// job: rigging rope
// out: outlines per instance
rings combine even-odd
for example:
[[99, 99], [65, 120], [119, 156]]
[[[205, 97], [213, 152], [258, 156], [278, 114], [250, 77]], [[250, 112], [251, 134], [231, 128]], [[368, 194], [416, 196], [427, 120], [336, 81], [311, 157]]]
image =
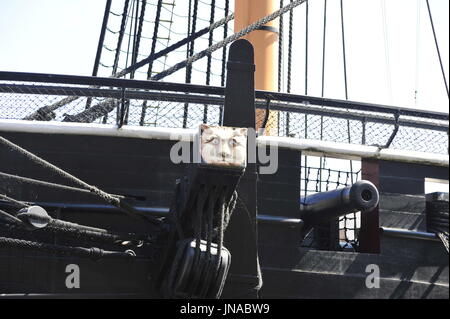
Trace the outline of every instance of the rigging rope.
[[0, 143], [23, 155], [35, 163], [55, 173], [60, 176], [69, 180], [83, 188], [87, 189], [93, 194], [97, 196], [106, 202], [118, 208], [122, 211], [128, 214], [133, 217], [139, 216], [147, 220], [156, 225], [160, 223], [159, 220], [151, 216], [144, 215], [140, 212], [136, 210], [130, 205], [126, 203], [119, 198], [109, 194], [103, 191], [98, 188], [87, 183], [65, 171], [50, 163], [30, 152], [15, 144], [1, 136], [0, 137]]
[[[288, 46], [288, 61], [287, 82], [287, 93], [291, 93], [292, 71], [292, 60], [293, 32], [293, 27], [294, 19], [293, 10], [291, 10], [289, 16], [289, 25]], [[286, 115], [286, 136], [289, 137], [290, 133], [290, 115], [289, 111]]]
[[291, 89], [292, 71], [292, 60], [293, 32], [293, 27], [294, 19], [293, 10], [290, 10], [289, 17], [289, 28], [288, 45], [289, 49], [288, 54], [288, 65], [287, 86], [287, 93], [291, 93]]
[[[133, 240], [136, 247], [146, 242], [147, 243], [151, 242], [151, 237], [147, 235], [140, 235], [132, 233], [118, 233], [103, 229], [91, 227], [56, 219], [49, 216], [43, 216], [35, 214], [31, 212], [20, 212], [17, 216], [20, 222], [26, 222], [32, 219], [33, 220], [42, 222], [46, 224], [45, 228], [37, 229], [32, 229], [32, 234], [49, 233], [55, 235], [65, 236], [73, 238], [78, 240], [82, 239], [96, 242], [113, 244], [118, 245], [125, 246], [124, 244], [129, 245]], [[30, 230], [29, 226], [28, 228], [23, 228], [26, 230]]]
[[[212, 54], [210, 53], [207, 58], [206, 80], [206, 85], [209, 86], [211, 81], [211, 76], [212, 58]], [[211, 0], [210, 25], [214, 22], [215, 16], [215, 6], [216, 0]], [[207, 125], [208, 119], [208, 106], [206, 103], [204, 107], [203, 118], [203, 123]], [[208, 46], [211, 46], [213, 42], [213, 38], [214, 32], [212, 29], [209, 34], [208, 42]]]
[[[8, 174], [6, 173], [0, 172], [0, 179], [7, 180], [15, 180], [21, 182], [32, 184], [39, 186], [41, 186], [64, 190], [76, 192], [91, 194], [92, 193], [88, 190], [60, 184], [53, 183], [35, 179], [23, 177], [21, 176]], [[110, 194], [118, 198], [124, 198], [126, 197], [120, 195]]]
[[131, 251], [122, 252], [114, 251], [109, 251], [98, 248], [92, 248], [74, 247], [50, 244], [36, 242], [16, 239], [10, 238], [0, 237], [0, 248], [8, 248], [19, 249], [36, 250], [49, 253], [55, 254], [61, 256], [67, 256], [71, 257], [75, 256], [83, 258], [90, 258], [94, 259], [107, 258], [134, 258], [137, 256]]
[[[160, 21], [162, 4], [162, 0], [158, 0], [156, 15], [155, 20], [155, 24], [152, 41], [151, 51], [150, 56], [154, 56], [156, 51], [156, 47], [159, 30]], [[147, 101], [144, 101], [142, 105], [140, 123], [141, 126], [144, 126], [147, 109]], [[151, 77], [153, 70], [153, 66], [154, 60], [150, 60], [148, 63], [147, 80]], [[136, 63], [132, 64], [136, 66]]]
[[185, 60], [162, 72], [152, 77], [152, 80], [158, 81], [170, 75], [204, 57], [213, 52], [226, 46], [231, 43], [256, 30], [262, 26], [275, 19], [305, 2], [307, 0], [295, 0], [288, 5], [248, 26], [238, 32], [227, 38], [219, 42]]
[[[278, 92], [282, 92], [282, 81], [283, 61], [283, 50], [284, 30], [284, 17], [282, 14], [279, 19], [279, 28], [278, 59]], [[280, 0], [280, 8], [284, 8], [284, 0]]]
[[[195, 40], [211, 31], [224, 25], [226, 26], [230, 21], [234, 19], [234, 13], [209, 26], [182, 40], [162, 50], [119, 72], [115, 74], [111, 77], [120, 78], [127, 74], [144, 66], [148, 63], [151, 63], [173, 51], [185, 45], [191, 41]], [[37, 111], [23, 118], [25, 120], [42, 120], [47, 121], [52, 119], [55, 117], [53, 112], [62, 107], [77, 100], [81, 96], [72, 96], [63, 99], [53, 104], [42, 107]], [[101, 116], [108, 110], [112, 110], [116, 107], [114, 99], [108, 99], [92, 107], [84, 116], [88, 117], [92, 115], [97, 116], [89, 121], [92, 121]], [[75, 120], [78, 115], [68, 116], [68, 120], [72, 116]], [[99, 109], [101, 114], [97, 114]], [[106, 106], [104, 110], [104, 106]]]
[[[262, 26], [286, 13], [307, 1], [308, 0], [295, 0], [279, 10], [269, 15], [246, 27], [240, 31], [196, 54], [166, 70], [152, 77], [150, 80], [157, 81], [162, 79], [176, 72], [213, 52], [226, 46], [231, 43], [256, 30]], [[80, 97], [70, 97], [72, 98], [67, 98], [65, 102], [61, 101], [57, 103], [60, 106], [66, 105], [68, 101], [72, 102]], [[46, 112], [55, 110], [53, 106], [44, 107]], [[25, 118], [32, 120], [33, 116]], [[222, 22], [227, 23], [226, 18]], [[43, 111], [37, 111], [38, 115]]]
[[[198, 11], [198, 0], [194, 0], [194, 4], [192, 20], [192, 31], [188, 29], [188, 34], [193, 34], [197, 31], [196, 30]], [[183, 128], [187, 128], [187, 124], [189, 109], [189, 103], [185, 103], [184, 105], [183, 116]], [[187, 65], [186, 70], [185, 83], [191, 83], [192, 71], [192, 65]], [[190, 41], [188, 44], [187, 58], [192, 57], [194, 53], [194, 49], [195, 41]], [[190, 2], [190, 11], [191, 9], [191, 0]]]
[[[142, 38], [142, 34], [144, 19], [146, 11], [146, 7], [147, 1], [144, 0], [142, 4], [141, 12], [139, 20], [139, 25], [136, 38], [136, 42], [135, 53], [132, 60], [132, 65], [136, 64], [139, 54], [141, 38]], [[134, 70], [132, 73], [132, 77], [134, 77]]]
[[122, 45], [125, 30], [128, 17], [128, 12], [129, 4], [130, 0], [125, 0], [123, 13], [122, 16], [122, 20], [118, 40], [115, 58], [114, 60], [113, 69], [112, 73], [115, 74], [117, 71], [119, 61], [120, 53], [120, 49]]
[[[227, 48], [225, 45], [222, 50], [222, 65], [221, 82], [221, 86], [224, 87], [225, 86], [226, 78], [226, 62]], [[222, 125], [223, 118], [224, 106], [220, 104], [219, 111], [219, 120]], [[227, 23], [225, 24], [224, 25], [224, 29], [223, 38], [227, 38], [228, 36], [228, 23]], [[229, 12], [229, 0], [226, 0], [225, 7], [225, 16], [228, 16]]]
[[[305, 16], [305, 76], [304, 74], [305, 78], [304, 80], [305, 84], [305, 88], [304, 88], [306, 97], [308, 94], [308, 81], [309, 51], [309, 3], [310, 2], [306, 1]], [[308, 114], [305, 113], [305, 119], [304, 117], [305, 125], [305, 131], [304, 138], [308, 140]], [[308, 183], [307, 179], [305, 177], [304, 193], [305, 198], [307, 194]], [[308, 167], [308, 156], [305, 156], [305, 167]]]
[[22, 221], [16, 217], [0, 209], [0, 218], [5, 219], [8, 221], [9, 221], [16, 224], [22, 224]]
[[449, 95], [449, 90], [446, 77], [445, 75], [445, 71], [442, 60], [438, 42], [436, 33], [433, 20], [432, 14], [429, 2], [429, 0], [426, 0], [429, 16], [433, 34], [435, 44], [437, 53], [438, 55], [440, 66], [442, 75], [447, 94], [448, 97]]
[[[325, 79], [325, 72], [326, 50], [326, 41], [327, 19], [327, 0], [324, 0], [323, 28], [322, 59], [322, 66], [321, 89], [321, 95], [322, 99], [324, 97]], [[322, 171], [325, 164], [326, 159], [324, 157], [320, 157], [320, 165], [319, 178], [321, 182], [322, 179]], [[320, 140], [323, 140], [323, 131], [324, 119], [322, 115], [321, 114], [320, 121]], [[319, 191], [322, 191], [322, 182], [319, 183]]]
[[9, 202], [14, 205], [13, 206], [17, 207], [21, 209], [22, 208], [28, 207], [28, 205], [27, 204], [9, 197], [4, 194], [0, 194], [0, 200], [7, 201], [5, 202]]

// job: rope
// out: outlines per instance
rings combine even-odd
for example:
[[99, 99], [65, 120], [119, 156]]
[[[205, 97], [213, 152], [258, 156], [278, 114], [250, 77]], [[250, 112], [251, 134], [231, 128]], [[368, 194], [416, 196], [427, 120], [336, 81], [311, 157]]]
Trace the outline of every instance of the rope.
[[25, 222], [31, 219], [41, 221], [47, 223], [46, 227], [41, 229], [33, 230], [33, 234], [46, 233], [67, 236], [72, 238], [81, 239], [104, 243], [117, 244], [123, 245], [124, 242], [128, 242], [135, 241], [137, 246], [142, 241], [150, 242], [150, 237], [148, 236], [129, 233], [125, 234], [117, 233], [102, 229], [76, 224], [53, 218], [49, 216], [44, 217], [30, 213], [20, 213], [16, 216], [21, 221]]
[[[139, 0], [132, 0], [131, 13], [131, 17], [129, 17], [131, 21], [130, 24], [129, 29], [129, 33], [124, 35], [128, 35], [128, 43], [126, 53], [125, 66], [128, 67], [128, 65], [130, 53], [131, 41], [133, 37], [133, 48], [131, 52], [132, 58], [133, 59], [135, 53], [136, 35], [137, 29], [137, 25], [136, 20], [138, 15], [137, 13], [135, 17], [135, 7], [137, 8], [139, 4]], [[134, 74], [134, 72], [133, 71], [130, 75], [130, 79], [132, 79]], [[134, 25], [134, 34], [133, 31], [133, 23]]]
[[120, 54], [120, 49], [122, 45], [125, 30], [126, 26], [129, 4], [130, 0], [126, 0], [124, 6], [124, 8], [122, 16], [122, 20], [120, 30], [120, 34], [119, 34], [117, 46], [116, 53], [113, 66], [113, 73], [114, 75], [117, 71]]
[[[161, 15], [162, 4], [162, 0], [158, 0], [156, 15], [155, 20], [155, 25], [153, 34], [151, 52], [150, 56], [154, 55], [156, 51], [156, 43], [159, 32], [160, 19]], [[153, 68], [153, 60], [151, 60], [150, 62], [149, 60], [149, 65], [148, 69], [147, 78], [149, 79], [151, 76]]]
[[[210, 75], [212, 59], [212, 55], [210, 53], [208, 56], [207, 66], [206, 81], [206, 85], [210, 85]], [[215, 19], [215, 6], [216, 0], [211, 0], [211, 5], [210, 20], [210, 24], [214, 24], [213, 23]], [[214, 30], [211, 30], [209, 33], [208, 46], [210, 46], [213, 44], [213, 40]]]
[[[226, 78], [226, 62], [227, 48], [225, 45], [222, 50], [222, 65], [221, 82], [221, 86], [224, 87], [225, 86]], [[219, 120], [222, 125], [223, 118], [224, 106], [220, 104], [219, 113]], [[228, 36], [228, 23], [227, 23], [225, 24], [224, 25], [224, 29], [223, 38], [227, 38]], [[228, 16], [229, 12], [229, 0], [226, 0], [225, 7], [225, 16]]]
[[[310, 2], [306, 1], [305, 16], [305, 72], [304, 77], [305, 75], [304, 83], [305, 81], [305, 87], [304, 89], [306, 97], [308, 94], [308, 81], [309, 51], [309, 3]], [[304, 138], [307, 139], [308, 137], [308, 116], [305, 112], [304, 118], [305, 124], [305, 131]], [[308, 185], [307, 179], [305, 179], [304, 191], [304, 195], [306, 198]], [[308, 157], [306, 156], [304, 157], [305, 161], [305, 167], [309, 166], [308, 165]]]
[[[212, 55], [208, 53], [207, 60], [206, 81], [205, 85], [209, 86], [211, 81], [211, 73]], [[215, 6], [216, 0], [211, 0], [210, 25], [214, 22], [215, 16]], [[203, 123], [207, 125], [208, 119], [208, 105], [204, 105], [204, 112]], [[212, 29], [209, 34], [208, 42], [208, 46], [211, 46], [213, 43], [213, 38], [214, 32]]]
[[202, 58], [215, 51], [224, 47], [231, 43], [256, 30], [262, 26], [275, 19], [279, 17], [283, 14], [289, 11], [298, 6], [307, 0], [295, 0], [281, 9], [269, 15], [250, 25], [246, 27], [240, 31], [225, 39], [211, 46], [205, 50], [200, 52], [185, 60], [162, 72], [152, 77], [152, 80], [160, 80], [170, 75]]
[[[234, 14], [231, 14], [217, 22], [178, 42], [162, 50], [119, 72], [115, 72], [111, 77], [116, 78], [120, 78], [142, 67], [151, 62], [153, 62], [160, 58], [190, 42], [195, 40], [213, 30], [224, 25], [226, 26], [230, 21], [234, 19]], [[53, 104], [41, 108], [37, 111], [23, 118], [25, 120], [31, 120], [48, 121], [54, 119], [56, 115], [52, 113], [61, 107], [73, 102], [80, 98], [79, 96], [72, 96], [63, 99]], [[99, 107], [93, 106], [90, 112], [81, 113], [73, 116], [67, 117], [69, 118], [78, 119], [81, 114], [90, 119], [87, 121], [92, 121], [103, 115], [103, 113], [99, 115], [98, 109], [102, 109], [101, 112], [108, 112], [109, 108], [112, 111], [117, 105], [110, 105], [116, 102], [115, 100], [109, 99], [96, 105]], [[106, 110], [102, 110], [104, 104], [107, 106]], [[96, 117], [92, 119], [93, 116], [97, 116]]]
[[[286, 13], [307, 1], [308, 0], [295, 0], [279, 10], [271, 14], [248, 26], [236, 33], [200, 52], [192, 56], [168, 69], [152, 77], [150, 80], [158, 81], [170, 75], [204, 57], [214, 52], [219, 49], [226, 47], [229, 44], [256, 30], [262, 26]], [[57, 102], [56, 104], [44, 107], [37, 112], [23, 119], [27, 120], [31, 120], [42, 117], [41, 113], [48, 116], [48, 114], [60, 107], [65, 105], [78, 99], [80, 97], [70, 97]], [[118, 77], [122, 76], [123, 71], [117, 74], [114, 72], [114, 77]], [[228, 23], [229, 21], [228, 17], [218, 22]], [[217, 27], [217, 23], [216, 25], [211, 27]], [[140, 64], [142, 61], [137, 64]], [[234, 15], [232, 15], [233, 19]]]
[[0, 217], [15, 224], [22, 224], [22, 221], [16, 217], [0, 209]]
[[291, 89], [292, 71], [292, 60], [293, 32], [293, 20], [294, 22], [293, 10], [290, 10], [289, 17], [289, 34], [288, 45], [289, 49], [288, 54], [288, 65], [287, 86], [287, 93], [291, 93]]
[[[134, 54], [132, 62], [133, 65], [137, 63], [137, 59], [139, 55], [140, 44], [142, 35], [143, 26], [146, 9], [146, 7], [147, 1], [144, 0], [142, 4], [141, 13], [139, 19], [139, 23], [137, 35], [136, 40], [135, 54]], [[132, 77], [134, 77], [134, 71], [132, 74]]]
[[[289, 16], [289, 28], [288, 49], [288, 64], [287, 85], [287, 93], [291, 93], [292, 71], [292, 60], [293, 32], [293, 22], [294, 18], [293, 14], [293, 10], [291, 10]], [[290, 114], [288, 111], [286, 114], [286, 136], [288, 136], [289, 138], [290, 132]]]
[[[194, 4], [192, 22], [192, 27], [191, 34], [193, 34], [196, 32], [198, 9], [199, 0], [194, 0]], [[191, 65], [188, 65], [186, 69], [186, 83], [190, 83], [191, 81], [192, 73], [192, 69]], [[195, 41], [191, 41], [189, 44], [188, 57], [192, 57], [194, 53], [194, 51]]]
[[[194, 227], [195, 243], [196, 241], [195, 248], [194, 257], [192, 269], [196, 269], [198, 268], [201, 256], [201, 250], [202, 230], [203, 222], [202, 224], [203, 215], [203, 211], [207, 197], [207, 194], [203, 191], [204, 185], [198, 195], [197, 200], [195, 220], [195, 229]], [[191, 285], [188, 293], [192, 296], [195, 292], [195, 286]]]
[[190, 42], [195, 40], [213, 30], [225, 24], [234, 19], [234, 13], [217, 22], [189, 36], [182, 40], [181, 40], [174, 44], [156, 53], [152, 57], [152, 55], [129, 67], [117, 73], [112, 76], [119, 78], [127, 74], [133, 70], [135, 70], [149, 63], [154, 61], [159, 58], [164, 56]]
[[3, 194], [0, 194], [0, 199], [11, 203], [14, 206], [20, 209], [28, 207], [28, 205], [27, 204], [20, 201], [18, 201]]
[[71, 257], [76, 256], [76, 257], [97, 259], [106, 258], [116, 258], [120, 259], [136, 257], [134, 252], [130, 251], [124, 252], [112, 251], [108, 251], [98, 248], [90, 248], [76, 247], [57, 245], [36, 242], [16, 239], [3, 237], [0, 237], [0, 248], [9, 248], [18, 249], [35, 250], [55, 254], [60, 256]]
[[[192, 33], [191, 34], [195, 33], [196, 29], [197, 20], [198, 8], [198, 0], [194, 0], [194, 4], [192, 20], [192, 31], [187, 31]], [[189, 103], [185, 103], [184, 105], [183, 116], [183, 128], [187, 127], [188, 116], [189, 110]], [[186, 70], [185, 83], [191, 83], [192, 71], [192, 67], [191, 65], [187, 65]], [[195, 42], [191, 40], [188, 44], [187, 57], [188, 58], [193, 56], [194, 52], [194, 46]], [[190, 0], [189, 10], [191, 11], [191, 2]]]
[[[35, 179], [23, 177], [21, 176], [13, 175], [0, 172], [0, 179], [10, 179], [25, 183], [34, 184], [34, 185], [48, 187], [57, 189], [70, 191], [84, 193], [92, 193], [88, 190], [74, 187], [53, 183], [47, 182]], [[118, 198], [125, 198], [125, 197], [118, 195], [112, 195]]]
[[[321, 97], [324, 97], [325, 81], [325, 72], [326, 50], [326, 41], [327, 19], [327, 0], [325, 0], [324, 3], [324, 7], [323, 28], [323, 40], [322, 61], [322, 67], [321, 88]], [[322, 115], [320, 118], [320, 138], [322, 141], [323, 137], [323, 128], [324, 120]], [[322, 180], [322, 168], [324, 167], [324, 163], [322, 163], [326, 160], [322, 157], [320, 157], [320, 166], [319, 179]], [[320, 183], [319, 186], [319, 191], [323, 190], [322, 189], [322, 183]]]
[[[278, 58], [278, 91], [282, 93], [282, 81], [283, 61], [283, 50], [284, 30], [284, 16], [282, 15], [279, 20], [279, 37]], [[280, 0], [280, 8], [284, 8], [284, 0]]]
[[429, 2], [429, 0], [426, 0], [428, 10], [430, 21], [432, 28], [433, 35], [437, 53], [438, 55], [440, 65], [444, 83], [446, 90], [448, 97], [449, 95], [449, 90], [445, 74], [445, 70], [443, 64], [439, 47], [437, 37], [435, 30], [433, 19]]
[[[0, 136], [0, 143], [6, 146], [23, 155], [35, 163], [41, 166], [62, 177], [67, 179], [83, 188], [87, 189], [93, 194], [97, 196], [106, 202], [114, 206], [127, 213], [131, 216], [136, 217], [136, 215], [143, 217], [140, 212], [137, 211], [129, 205], [122, 201], [118, 198], [107, 193], [94, 186], [90, 185], [78, 178], [61, 169], [30, 152], [11, 142], [3, 137]], [[158, 220], [151, 216], [146, 216], [149, 221], [155, 224], [159, 224], [159, 220]]]
[[427, 204], [427, 230], [435, 233], [442, 242], [448, 253], [449, 251], [449, 208], [448, 201], [435, 201]]
[[[234, 13], [228, 16], [210, 26], [199, 31], [195, 34], [184, 39], [167, 48], [160, 51], [123, 70], [113, 76], [119, 78], [141, 67], [150, 62], [155, 61], [161, 57], [166, 55], [172, 51], [175, 50], [189, 42], [198, 38], [212, 30], [224, 25], [226, 26], [228, 22], [234, 19]], [[71, 122], [84, 122], [88, 123], [93, 121], [105, 114], [109, 113], [117, 107], [115, 99], [108, 99], [99, 103], [87, 110], [72, 116], [67, 115], [64, 121]], [[31, 115], [23, 119], [28, 120], [51, 120], [55, 116], [48, 115], [60, 107], [61, 107], [78, 99], [78, 96], [66, 98], [52, 105], [44, 107]], [[143, 126], [146, 115], [141, 113], [141, 126]], [[223, 50], [227, 50], [225, 46]]]
[[[155, 54], [156, 48], [157, 39], [159, 31], [160, 20], [162, 4], [162, 0], [158, 0], [156, 15], [155, 20], [155, 24], [153, 36], [150, 56], [153, 56]], [[141, 113], [140, 126], [144, 126], [146, 114], [147, 106], [147, 101], [144, 101], [142, 105]], [[148, 80], [151, 76], [153, 70], [153, 66], [154, 60], [151, 60], [147, 63], [149, 64], [147, 72], [147, 78]]]

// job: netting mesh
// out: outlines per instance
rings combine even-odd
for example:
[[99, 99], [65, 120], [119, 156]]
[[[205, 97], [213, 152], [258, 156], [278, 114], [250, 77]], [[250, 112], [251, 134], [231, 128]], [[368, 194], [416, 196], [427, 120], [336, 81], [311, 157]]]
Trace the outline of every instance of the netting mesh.
[[[101, 87], [90, 87], [79, 85], [64, 86], [52, 84], [31, 83], [0, 81], [0, 119], [12, 119], [16, 120], [29, 119], [62, 122], [72, 122], [172, 128], [197, 128], [199, 124], [221, 125], [224, 103], [223, 96], [182, 92], [171, 93], [161, 90]], [[443, 154], [448, 154], [448, 122], [441, 120], [410, 116], [400, 116], [397, 122], [394, 110], [392, 114], [369, 111], [342, 109], [327, 106], [319, 107], [311, 106], [301, 101], [271, 101], [272, 115], [278, 127], [270, 133], [280, 136], [364, 145], [385, 146], [391, 139], [390, 148], [408, 151], [416, 151]], [[302, 195], [331, 190], [350, 185], [361, 178], [361, 163], [357, 161], [308, 156], [303, 158], [301, 180]], [[359, 214], [350, 214], [337, 221], [339, 230], [338, 234], [342, 248], [358, 248], [357, 236], [360, 225]], [[258, 107], [263, 109], [267, 106], [267, 102], [258, 99], [256, 103]], [[263, 122], [266, 111], [258, 112], [260, 118], [256, 120]], [[305, 241], [306, 245], [312, 245], [318, 238], [310, 238], [309, 244]]]
[[[329, 191], [349, 186], [361, 179], [361, 162], [333, 158], [309, 156], [303, 156], [302, 160], [301, 181], [302, 197], [316, 193], [325, 191]], [[336, 224], [337, 233], [330, 233], [327, 225], [327, 232], [315, 231], [310, 233], [303, 244], [304, 246], [325, 249], [340, 249], [345, 250], [349, 249], [356, 250], [358, 247], [358, 233], [361, 226], [361, 216], [359, 212], [345, 215], [334, 221], [330, 224]], [[338, 241], [338, 247], [331, 248], [328, 244], [323, 244], [330, 241], [330, 236], [337, 236], [333, 239]]]
[[[168, 47], [209, 26], [213, 23], [233, 13], [233, 1], [227, 0], [214, 0], [204, 1], [200, 0], [184, 1], [166, 0], [162, 1], [154, 0], [121, 0], [112, 2], [108, 15], [107, 25], [98, 66], [98, 76], [108, 76], [121, 71], [141, 60]], [[225, 34], [233, 34], [233, 23], [228, 23], [208, 33], [156, 60], [150, 65], [145, 66], [126, 76], [135, 79], [146, 79], [167, 69], [186, 58], [205, 49], [214, 43], [223, 39]], [[222, 85], [224, 80], [223, 50], [218, 50], [211, 55], [210, 60], [204, 59], [195, 63], [192, 67], [168, 77], [167, 81], [182, 82], [190, 82], [190, 79], [195, 79], [197, 83], [203, 83], [211, 85]]]
[[[122, 89], [94, 89], [80, 86], [62, 87], [54, 85], [25, 85], [18, 83], [0, 82], [0, 119], [34, 119], [60, 121], [72, 121], [86, 123], [100, 123], [117, 124], [117, 111], [123, 103], [127, 110], [125, 124], [132, 125], [177, 128], [193, 128], [202, 123], [214, 125], [220, 124], [223, 110], [223, 98], [215, 98], [205, 95], [197, 95], [169, 94], [161, 91], [141, 90], [127, 90], [127, 96], [145, 94], [141, 98], [121, 99]], [[375, 114], [375, 112], [365, 112], [348, 110], [344, 112], [329, 107], [325, 108], [310, 107], [301, 103], [283, 103], [276, 108], [289, 108], [291, 111], [274, 111], [278, 127], [270, 134], [288, 137], [384, 147], [392, 137], [390, 148], [408, 151], [416, 151], [443, 154], [448, 154], [448, 121], [400, 116], [398, 132], [396, 132], [395, 114]], [[67, 95], [71, 97], [68, 103], [60, 103], [66, 99]], [[37, 113], [42, 117], [29, 118]], [[258, 107], [266, 107], [258, 100]], [[259, 112], [261, 118], [265, 112]], [[260, 117], [257, 122], [263, 122]], [[325, 115], [318, 115], [321, 111]]]

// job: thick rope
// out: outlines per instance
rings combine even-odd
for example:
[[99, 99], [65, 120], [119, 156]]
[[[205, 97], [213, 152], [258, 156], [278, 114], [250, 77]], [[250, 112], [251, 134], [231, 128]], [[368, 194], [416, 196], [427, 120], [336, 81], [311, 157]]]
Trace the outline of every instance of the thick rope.
[[84, 258], [100, 259], [103, 258], [117, 258], [119, 259], [136, 257], [134, 253], [130, 251], [124, 252], [112, 251], [108, 251], [97, 248], [69, 247], [71, 246], [54, 245], [43, 243], [35, 242], [4, 237], [0, 237], [0, 248], [7, 248], [31, 250], [37, 250], [43, 252], [55, 254], [61, 256], [73, 257], [74, 256]]
[[293, 9], [306, 1], [307, 0], [296, 0], [277, 11], [271, 14], [248, 26], [240, 31], [225, 39], [211, 46], [205, 50], [195, 55], [154, 76], [152, 79], [156, 81], [166, 77], [189, 65], [215, 51], [224, 47], [231, 43], [256, 30], [262, 26], [275, 19], [279, 17], [283, 14]]
[[[158, 0], [156, 15], [155, 20], [155, 24], [152, 41], [151, 51], [150, 56], [154, 56], [156, 49], [157, 39], [159, 31], [159, 27], [161, 14], [162, 4], [162, 0]], [[140, 125], [144, 126], [147, 109], [147, 101], [145, 100], [142, 104], [141, 112]], [[153, 66], [154, 60], [152, 60], [148, 62], [147, 79], [151, 77], [153, 69]], [[135, 65], [136, 63], [132, 64]]]
[[[289, 16], [289, 25], [288, 46], [288, 61], [287, 82], [287, 93], [291, 93], [292, 71], [292, 58], [293, 52], [292, 48], [293, 44], [293, 29], [294, 19], [293, 10], [291, 10]], [[286, 114], [286, 136], [289, 137], [290, 135], [290, 114], [288, 111]]]
[[[23, 155], [35, 163], [53, 172], [62, 177], [67, 179], [83, 188], [87, 189], [93, 194], [97, 196], [106, 202], [118, 208], [122, 211], [127, 213], [131, 216], [136, 217], [136, 215], [143, 217], [142, 214], [129, 205], [125, 203], [118, 198], [107, 193], [94, 186], [90, 185], [87, 183], [41, 158], [17, 145], [6, 139], [0, 136], [0, 143], [6, 146]], [[150, 216], [144, 216], [150, 221], [155, 224], [159, 224], [159, 220], [156, 219]]]
[[[226, 76], [226, 56], [227, 50], [226, 46], [222, 48], [222, 67], [221, 82], [221, 86], [224, 87], [225, 86]], [[227, 38], [228, 36], [228, 23], [226, 23], [225, 25], [224, 23], [223, 34], [223, 38]], [[229, 0], [226, 0], [224, 12], [226, 18], [227, 17], [229, 13]], [[222, 117], [223, 107], [221, 107], [221, 113], [220, 120]]]
[[81, 239], [104, 243], [117, 244], [123, 245], [126, 241], [129, 245], [133, 240], [137, 246], [142, 241], [149, 242], [151, 237], [144, 235], [139, 235], [131, 233], [119, 233], [113, 232], [103, 229], [86, 226], [57, 219], [54, 219], [49, 216], [42, 216], [30, 213], [18, 213], [17, 218], [21, 221], [26, 222], [31, 219], [41, 221], [47, 223], [46, 227], [41, 229], [33, 230], [33, 233], [39, 234], [40, 233], [50, 233], [52, 234], [66, 236], [77, 239]]
[[130, 0], [125, 0], [124, 8], [122, 16], [122, 20], [120, 30], [120, 32], [117, 45], [113, 68], [113, 73], [114, 75], [117, 71], [121, 48], [125, 31], [127, 21], [129, 4]]
[[5, 219], [10, 222], [11, 222], [15, 224], [22, 224], [22, 221], [16, 217], [0, 209], [0, 218]]
[[6, 194], [0, 194], [0, 200], [3, 200], [10, 203], [14, 206], [20, 209], [23, 208], [30, 206], [25, 203], [20, 201], [18, 201], [5, 195]]
[[[12, 180], [39, 186], [47, 187], [57, 189], [75, 192], [86, 193], [90, 194], [91, 192], [88, 190], [69, 186], [53, 183], [43, 181], [35, 179], [14, 175], [9, 174], [0, 172], [0, 179], [7, 180]], [[112, 195], [118, 198], [125, 198], [124, 196], [116, 195]]]
[[[212, 55], [208, 54], [207, 60], [206, 79], [206, 85], [209, 86], [211, 81], [211, 75], [212, 59]], [[215, 10], [216, 10], [215, 6], [216, 0], [212, 0], [211, 2], [210, 23], [211, 24], [214, 22], [215, 18]], [[208, 119], [208, 106], [206, 103], [204, 107], [204, 112], [203, 123], [207, 125]], [[213, 43], [213, 38], [214, 32], [212, 29], [209, 34], [208, 42], [208, 46], [211, 46]]]
[[[237, 40], [250, 33], [258, 29], [262, 26], [288, 12], [307, 1], [308, 0], [296, 0], [277, 11], [261, 19], [229, 37], [213, 45], [201, 52], [192, 56], [168, 69], [152, 77], [150, 80], [157, 81], [162, 79], [180, 70], [181, 69], [193, 64], [195, 61], [199, 60]], [[80, 97], [71, 97], [58, 102], [59, 107], [74, 101]], [[44, 107], [48, 111], [44, 113], [55, 111], [58, 107], [51, 106]], [[33, 120], [35, 115], [35, 114], [34, 114], [24, 119]], [[121, 77], [116, 74], [115, 77]]]
[[[282, 92], [282, 83], [283, 63], [283, 55], [284, 35], [284, 17], [282, 14], [279, 19], [279, 27], [278, 48], [278, 92]], [[280, 0], [279, 8], [283, 8], [284, 6], [284, 0]]]
[[[143, 28], [145, 14], [147, 1], [142, 1], [142, 6], [140, 15], [139, 20], [137, 35], [136, 34], [135, 48], [134, 55], [132, 61], [132, 65], [136, 64], [137, 63], [137, 59], [139, 54], [141, 39]], [[134, 71], [132, 71], [132, 79], [134, 76]]]
[[[224, 25], [226, 26], [230, 21], [234, 19], [234, 14], [231, 14], [217, 22], [174, 44], [162, 50], [119, 72], [115, 73], [110, 77], [115, 78], [120, 78], [160, 58], [190, 42], [197, 39], [211, 31]], [[111, 112], [117, 105], [115, 99], [108, 99], [97, 104], [88, 110], [73, 116], [66, 116], [67, 121], [77, 121], [81, 116], [86, 118], [85, 122], [92, 121], [105, 114], [101, 112]], [[37, 111], [23, 118], [25, 120], [30, 120], [48, 121], [56, 117], [53, 112], [62, 107], [79, 99], [81, 96], [70, 96], [72, 97], [67, 97], [53, 104], [41, 108]]]
[[442, 60], [438, 42], [436, 33], [433, 20], [432, 14], [429, 2], [429, 0], [426, 0], [428, 10], [430, 21], [432, 28], [433, 35], [437, 53], [438, 55], [440, 65], [444, 83], [447, 94], [448, 97], [449, 95], [449, 88], [447, 82], [446, 76], [445, 75], [445, 71]]

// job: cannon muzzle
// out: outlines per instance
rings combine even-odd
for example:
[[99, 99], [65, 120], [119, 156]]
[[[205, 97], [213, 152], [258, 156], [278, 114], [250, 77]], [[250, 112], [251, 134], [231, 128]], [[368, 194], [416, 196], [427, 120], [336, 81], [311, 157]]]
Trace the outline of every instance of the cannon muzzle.
[[305, 225], [313, 226], [333, 219], [341, 216], [359, 211], [367, 211], [377, 207], [379, 200], [379, 194], [377, 188], [371, 182], [362, 180], [355, 183], [352, 186], [332, 191], [313, 194], [301, 199], [300, 212], [301, 219], [305, 222]]

